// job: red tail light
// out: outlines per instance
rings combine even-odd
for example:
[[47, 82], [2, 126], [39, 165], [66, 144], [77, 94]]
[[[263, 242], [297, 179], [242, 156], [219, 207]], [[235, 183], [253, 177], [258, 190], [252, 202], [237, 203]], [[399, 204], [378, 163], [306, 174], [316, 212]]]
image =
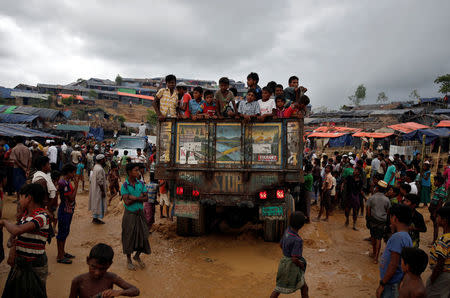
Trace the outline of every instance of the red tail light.
[[277, 190], [276, 195], [278, 200], [279, 199], [284, 199], [285, 195], [284, 190]]
[[176, 194], [179, 195], [183, 195], [184, 190], [183, 187], [177, 187], [176, 190]]
[[259, 194], [259, 198], [262, 199], [267, 199], [267, 192], [265, 191], [261, 191]]
[[200, 194], [198, 190], [193, 190], [192, 192], [192, 196], [196, 197], [200, 195], [198, 194]]

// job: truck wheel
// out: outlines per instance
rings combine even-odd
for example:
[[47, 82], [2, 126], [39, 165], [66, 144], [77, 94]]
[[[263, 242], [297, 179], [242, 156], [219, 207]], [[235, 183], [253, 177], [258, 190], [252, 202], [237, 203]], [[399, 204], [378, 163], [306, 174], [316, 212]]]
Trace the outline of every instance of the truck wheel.
[[283, 220], [273, 220], [265, 219], [264, 222], [263, 227], [264, 241], [271, 242], [278, 242], [281, 238], [284, 232], [285, 226], [285, 221]]
[[177, 234], [180, 236], [189, 236], [189, 232], [190, 228], [191, 220], [190, 218], [181, 217], [177, 217]]

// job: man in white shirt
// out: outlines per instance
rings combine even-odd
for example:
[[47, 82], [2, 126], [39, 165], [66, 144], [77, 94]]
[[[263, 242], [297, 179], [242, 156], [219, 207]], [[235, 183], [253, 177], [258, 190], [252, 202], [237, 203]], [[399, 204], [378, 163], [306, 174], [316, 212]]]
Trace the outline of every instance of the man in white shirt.
[[140, 123], [142, 124], [139, 127], [139, 129], [138, 136], [142, 136], [140, 137], [146, 136], [146, 125], [144, 123]]
[[49, 158], [52, 171], [57, 170], [57, 163], [58, 151], [55, 145], [53, 143], [48, 149], [47, 154], [48, 158]]
[[371, 179], [373, 179], [373, 178], [378, 171], [380, 166], [380, 162], [379, 155], [378, 155], [372, 160], [371, 165]]
[[418, 193], [418, 189], [415, 181], [416, 175], [415, 171], [409, 170], [406, 172], [406, 181], [411, 187], [411, 191], [408, 193], [417, 195]]

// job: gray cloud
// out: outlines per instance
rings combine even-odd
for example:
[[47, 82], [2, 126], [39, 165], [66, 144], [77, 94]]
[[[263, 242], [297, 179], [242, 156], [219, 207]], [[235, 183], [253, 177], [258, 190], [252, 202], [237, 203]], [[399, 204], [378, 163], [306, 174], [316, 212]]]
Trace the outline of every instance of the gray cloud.
[[450, 22], [446, 14], [450, 8], [449, 1], [343, 1], [339, 2], [295, 1], [211, 1], [201, 0], [189, 1], [173, 0], [164, 2], [150, 1], [43, 1], [10, 1], [3, 5], [0, 15], [0, 85], [12, 86], [20, 82], [35, 84], [39, 82], [66, 83], [81, 77], [101, 77], [114, 78], [117, 73], [129, 77], [148, 77], [174, 73], [178, 76], [217, 80], [222, 74], [242, 81], [250, 71], [257, 71], [261, 78], [261, 86], [271, 80], [287, 85], [287, 78], [292, 74], [298, 74], [303, 84], [308, 87], [313, 104], [336, 107], [347, 102], [347, 96], [352, 94], [358, 84], [364, 83], [368, 90], [368, 101], [374, 101], [378, 92], [384, 91], [392, 99], [405, 99], [414, 88], [423, 96], [435, 96], [437, 88], [432, 82], [437, 75], [449, 72], [450, 62], [448, 51], [450, 43], [446, 37]]

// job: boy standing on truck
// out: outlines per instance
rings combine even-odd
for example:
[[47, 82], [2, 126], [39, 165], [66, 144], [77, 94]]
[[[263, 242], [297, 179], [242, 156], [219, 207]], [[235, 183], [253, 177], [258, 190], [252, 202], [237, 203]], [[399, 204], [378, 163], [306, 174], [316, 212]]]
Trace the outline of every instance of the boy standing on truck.
[[280, 244], [283, 254], [279, 264], [276, 281], [276, 286], [270, 297], [273, 298], [279, 297], [280, 293], [286, 294], [290, 294], [300, 290], [301, 292], [302, 298], [308, 298], [308, 287], [304, 278], [306, 267], [306, 260], [302, 257], [303, 249], [303, 241], [298, 233], [305, 223], [306, 218], [302, 212], [297, 211], [291, 214], [289, 220], [289, 226], [286, 230]]
[[187, 91], [187, 87], [183, 85], [178, 85], [177, 88], [178, 95], [180, 99], [179, 108], [180, 116], [185, 119], [189, 118], [190, 117], [189, 106], [189, 101], [192, 99], [190, 94]]
[[274, 119], [289, 118], [297, 114], [298, 110], [297, 107], [297, 103], [295, 103], [291, 105], [287, 108], [285, 106], [286, 100], [281, 96], [277, 96], [275, 100], [276, 102], [276, 108], [272, 111]]
[[[214, 100], [213, 96], [213, 92], [207, 89], [204, 93], [205, 103], [201, 106], [202, 111], [202, 115], [205, 119], [209, 119], [210, 118], [214, 119], [218, 118], [219, 111], [218, 106]], [[219, 117], [221, 117], [220, 114]]]
[[256, 93], [255, 89], [249, 89], [246, 98], [246, 100], [241, 102], [239, 105], [239, 107], [237, 119], [239, 119], [239, 117], [244, 118], [244, 120], [248, 121], [254, 118], [260, 114], [260, 108], [258, 102], [254, 100], [256, 100]]
[[258, 86], [259, 78], [258, 74], [253, 72], [247, 76], [247, 85], [249, 90], [254, 89], [255, 91], [255, 101], [256, 101], [262, 98], [262, 91], [260, 87]]
[[155, 96], [154, 104], [153, 105], [156, 113], [161, 120], [167, 117], [176, 117], [177, 113], [176, 111], [178, 103], [178, 95], [175, 89], [176, 81], [176, 77], [171, 74], [166, 76], [165, 80], [166, 82], [166, 87], [159, 90]]
[[272, 94], [269, 88], [265, 86], [262, 90], [262, 99], [258, 100], [259, 107], [261, 116], [260, 115], [260, 120], [264, 120], [265, 119], [273, 114], [273, 109], [277, 108], [276, 107], [274, 99], [270, 99]]
[[234, 98], [234, 94], [229, 89], [228, 91], [229, 85], [229, 80], [227, 77], [223, 77], [219, 79], [219, 90], [215, 91], [214, 98], [219, 108], [220, 114], [225, 117], [230, 116], [230, 117], [234, 116], [237, 111], [236, 102], [235, 104]]
[[202, 98], [203, 92], [203, 88], [198, 86], [194, 88], [193, 95], [193, 99], [190, 100], [189, 105], [189, 110], [193, 120], [195, 120], [201, 117], [200, 115], [203, 111], [202, 110], [202, 106], [205, 102]]

